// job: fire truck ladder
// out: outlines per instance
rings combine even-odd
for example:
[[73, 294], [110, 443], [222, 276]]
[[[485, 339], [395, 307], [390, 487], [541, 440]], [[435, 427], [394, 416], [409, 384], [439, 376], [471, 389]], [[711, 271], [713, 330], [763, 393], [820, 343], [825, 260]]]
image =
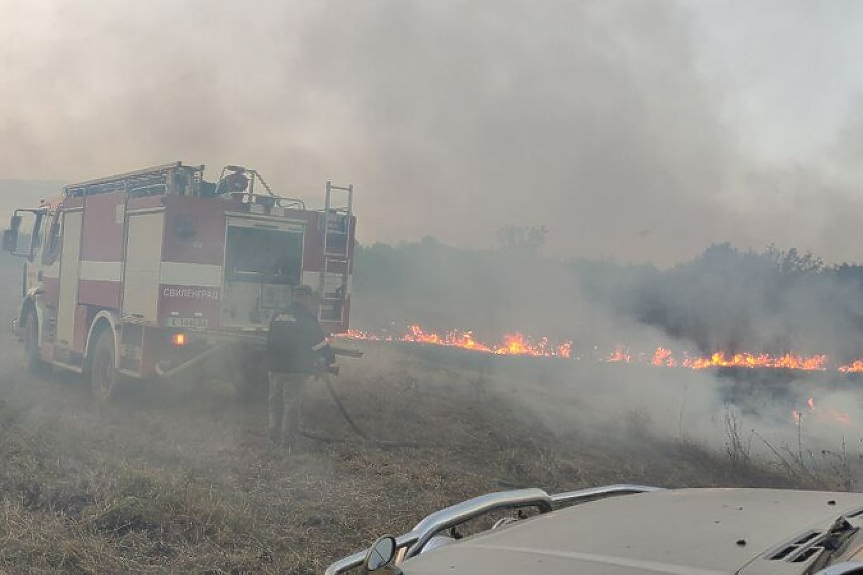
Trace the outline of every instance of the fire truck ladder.
[[[353, 184], [344, 187], [336, 186], [328, 179], [326, 186], [323, 239], [323, 258], [319, 281], [318, 292], [321, 296], [319, 319], [325, 322], [342, 322], [344, 318], [344, 305], [348, 288], [350, 265], [350, 243], [352, 219]], [[343, 199], [341, 203], [336, 203], [336, 197]]]
[[190, 166], [177, 162], [168, 164], [82, 182], [64, 186], [65, 197], [80, 197], [117, 191], [123, 191], [134, 196], [160, 195], [171, 192], [180, 193], [185, 193], [193, 181], [200, 181], [202, 177], [204, 166]]

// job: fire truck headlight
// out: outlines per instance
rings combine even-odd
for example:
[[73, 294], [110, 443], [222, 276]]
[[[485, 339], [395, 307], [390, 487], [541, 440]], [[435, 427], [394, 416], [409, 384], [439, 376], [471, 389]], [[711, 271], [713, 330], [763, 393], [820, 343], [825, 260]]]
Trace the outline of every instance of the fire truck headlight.
[[171, 335], [170, 340], [172, 344], [178, 347], [182, 347], [182, 346], [186, 345], [187, 341], [186, 335], [183, 333], [175, 333]]

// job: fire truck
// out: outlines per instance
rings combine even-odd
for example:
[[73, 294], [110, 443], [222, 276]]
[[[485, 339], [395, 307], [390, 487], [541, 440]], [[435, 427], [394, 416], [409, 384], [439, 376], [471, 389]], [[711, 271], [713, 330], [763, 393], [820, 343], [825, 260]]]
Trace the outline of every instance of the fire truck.
[[[266, 334], [272, 315], [290, 305], [293, 287], [305, 283], [317, 289], [320, 324], [331, 334], [348, 329], [356, 220], [353, 211], [353, 186], [337, 186], [327, 180], [322, 209], [310, 209], [302, 199], [276, 195], [257, 171], [240, 166], [225, 166], [216, 181], [204, 180], [204, 167], [179, 162], [67, 185], [57, 200], [41, 202], [37, 207], [16, 210], [3, 237], [3, 250], [25, 257], [21, 309], [12, 329], [23, 343], [28, 366], [32, 371], [48, 365], [81, 373], [90, 380], [95, 396], [105, 399], [115, 395], [120, 383], [130, 379], [166, 378], [239, 349], [252, 365], [266, 342]], [[23, 228], [30, 228], [28, 242]]]

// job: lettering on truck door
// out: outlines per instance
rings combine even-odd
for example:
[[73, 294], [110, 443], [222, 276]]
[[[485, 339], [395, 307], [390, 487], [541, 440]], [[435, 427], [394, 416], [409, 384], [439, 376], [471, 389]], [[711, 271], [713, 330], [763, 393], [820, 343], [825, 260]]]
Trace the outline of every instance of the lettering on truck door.
[[75, 314], [77, 305], [80, 261], [79, 261], [83, 211], [79, 209], [74, 211], [66, 211], [62, 213], [63, 222], [62, 229], [62, 250], [60, 262], [59, 294], [56, 336], [58, 343], [66, 347], [71, 347], [73, 341]]

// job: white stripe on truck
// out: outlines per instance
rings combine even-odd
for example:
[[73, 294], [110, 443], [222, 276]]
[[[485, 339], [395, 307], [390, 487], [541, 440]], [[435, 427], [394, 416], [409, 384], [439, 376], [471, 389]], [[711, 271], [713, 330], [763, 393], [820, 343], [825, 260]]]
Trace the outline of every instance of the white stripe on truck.
[[93, 261], [83, 260], [80, 262], [79, 275], [79, 280], [104, 281], [112, 281], [117, 282], [121, 280], [122, 272], [122, 262]]
[[320, 276], [320, 272], [316, 271], [302, 271], [302, 283], [309, 286], [314, 290], [317, 290], [319, 282]]
[[162, 284], [172, 285], [195, 286], [220, 287], [222, 280], [222, 266], [214, 265], [168, 262], [162, 262], [160, 276]]

